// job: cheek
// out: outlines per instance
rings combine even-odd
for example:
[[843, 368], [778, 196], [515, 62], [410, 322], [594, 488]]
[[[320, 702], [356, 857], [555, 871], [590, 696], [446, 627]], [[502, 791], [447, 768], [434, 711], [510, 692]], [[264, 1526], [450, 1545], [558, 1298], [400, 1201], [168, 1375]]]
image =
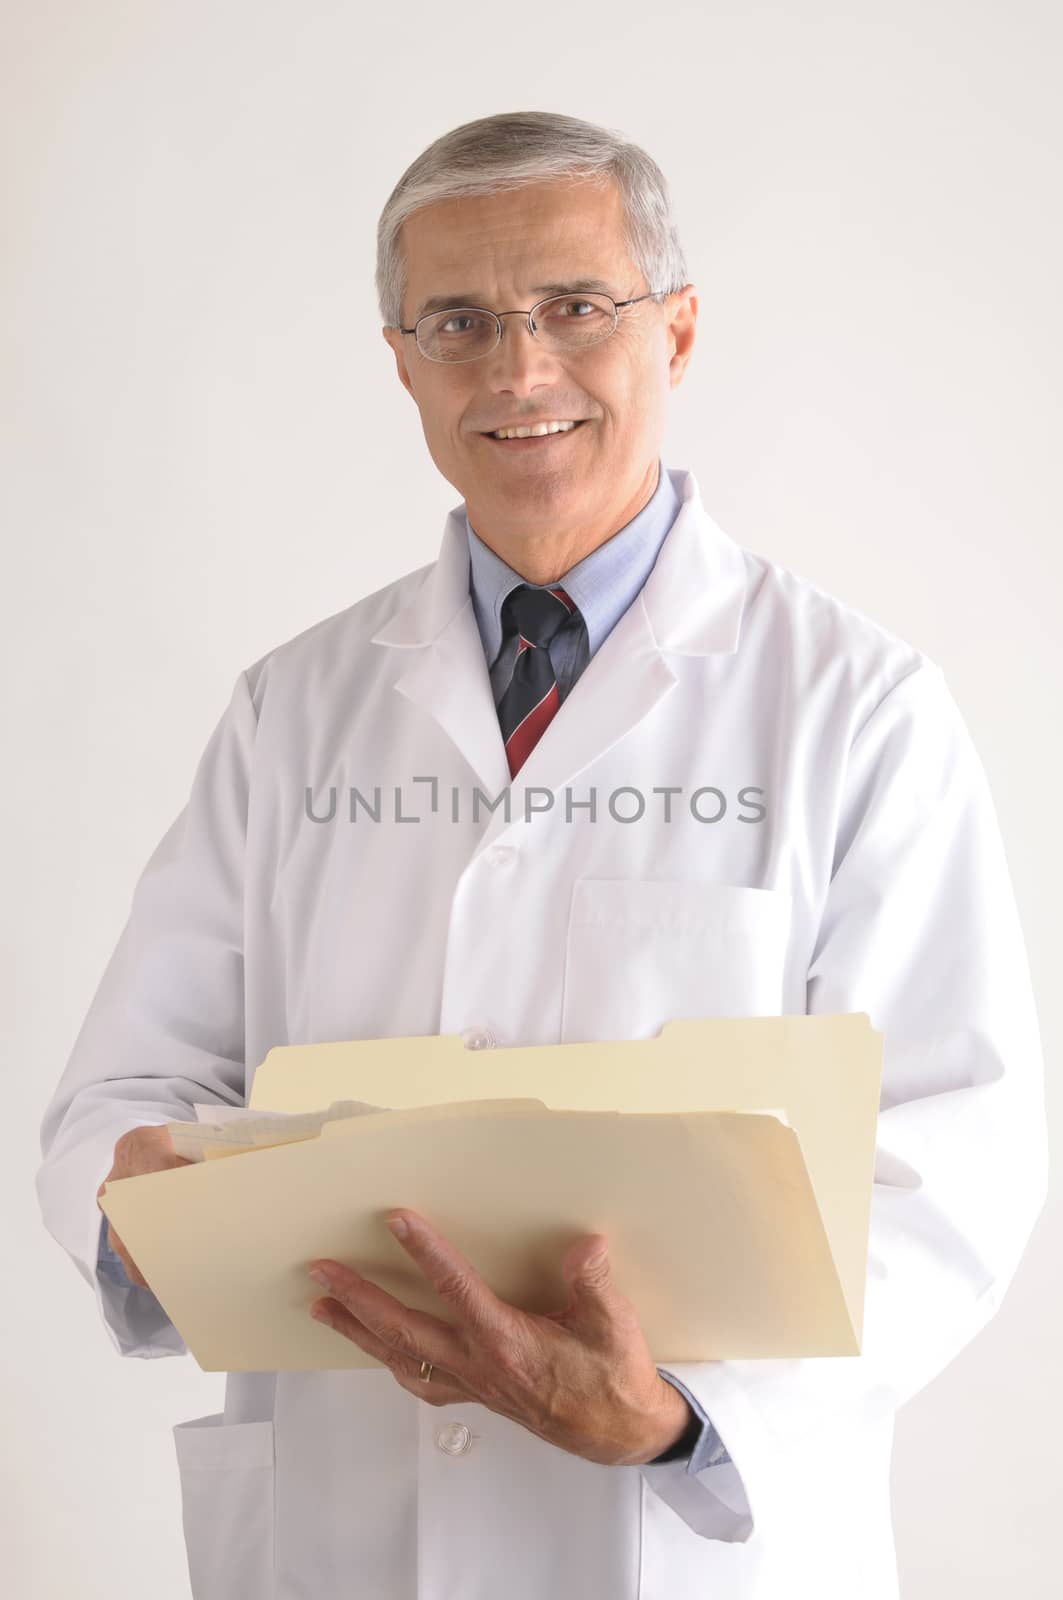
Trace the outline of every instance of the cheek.
[[591, 402], [590, 409], [599, 414], [599, 431], [606, 429], [615, 436], [632, 434], [637, 431], [645, 414], [652, 406], [652, 387], [656, 380], [656, 374], [646, 370], [645, 354], [632, 346], [617, 352], [619, 359], [612, 361], [607, 369], [603, 367], [598, 382], [592, 373], [585, 374], [585, 391]]
[[421, 374], [413, 391], [420, 415], [422, 428], [426, 436], [444, 447], [450, 439], [459, 439], [461, 432], [461, 421], [464, 411], [464, 401], [459, 398], [453, 385], [442, 387], [429, 376]]

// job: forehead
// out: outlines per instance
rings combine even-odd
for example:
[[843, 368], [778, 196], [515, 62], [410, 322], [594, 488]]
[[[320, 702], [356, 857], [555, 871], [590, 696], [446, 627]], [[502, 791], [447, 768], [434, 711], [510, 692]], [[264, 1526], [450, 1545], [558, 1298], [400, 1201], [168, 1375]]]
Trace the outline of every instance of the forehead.
[[624, 215], [620, 193], [613, 181], [605, 185], [569, 180], [441, 202], [411, 215], [402, 226], [401, 241], [407, 276], [406, 304], [413, 316], [459, 304], [488, 304], [502, 286], [533, 299], [566, 289], [599, 290], [622, 298], [635, 273], [623, 240]]

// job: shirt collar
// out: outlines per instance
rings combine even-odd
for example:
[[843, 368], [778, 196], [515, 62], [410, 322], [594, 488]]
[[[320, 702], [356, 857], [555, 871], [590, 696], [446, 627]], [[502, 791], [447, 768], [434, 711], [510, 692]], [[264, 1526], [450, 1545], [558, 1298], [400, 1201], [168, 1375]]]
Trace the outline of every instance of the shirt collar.
[[[658, 485], [644, 508], [619, 531], [581, 560], [558, 580], [579, 608], [586, 624], [591, 656], [642, 588], [653, 567], [664, 540], [679, 511], [680, 501], [668, 471], [659, 459]], [[494, 663], [504, 642], [500, 611], [505, 598], [514, 587], [527, 582], [476, 534], [465, 511], [464, 518], [470, 556], [469, 587], [488, 666]]]

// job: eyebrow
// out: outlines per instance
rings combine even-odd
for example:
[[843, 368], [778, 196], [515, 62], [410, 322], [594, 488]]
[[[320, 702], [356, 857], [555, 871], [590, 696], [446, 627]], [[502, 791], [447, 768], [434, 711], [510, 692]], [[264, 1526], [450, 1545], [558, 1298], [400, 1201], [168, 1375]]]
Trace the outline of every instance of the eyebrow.
[[[604, 280], [596, 278], [581, 278], [571, 280], [534, 286], [529, 293], [542, 297], [569, 292], [598, 292], [610, 294], [614, 298], [611, 285]], [[453, 295], [432, 297], [423, 302], [415, 316], [415, 321], [431, 312], [465, 306], [483, 306], [483, 300], [475, 291]]]

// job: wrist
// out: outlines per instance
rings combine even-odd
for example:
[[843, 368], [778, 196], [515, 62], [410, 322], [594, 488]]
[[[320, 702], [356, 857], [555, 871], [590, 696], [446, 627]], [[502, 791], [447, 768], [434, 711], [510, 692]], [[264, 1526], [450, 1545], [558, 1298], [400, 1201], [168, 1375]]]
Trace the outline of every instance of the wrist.
[[661, 1390], [660, 1406], [646, 1432], [644, 1446], [636, 1464], [651, 1462], [687, 1438], [691, 1450], [701, 1430], [701, 1421], [682, 1393], [664, 1378], [659, 1378]]

